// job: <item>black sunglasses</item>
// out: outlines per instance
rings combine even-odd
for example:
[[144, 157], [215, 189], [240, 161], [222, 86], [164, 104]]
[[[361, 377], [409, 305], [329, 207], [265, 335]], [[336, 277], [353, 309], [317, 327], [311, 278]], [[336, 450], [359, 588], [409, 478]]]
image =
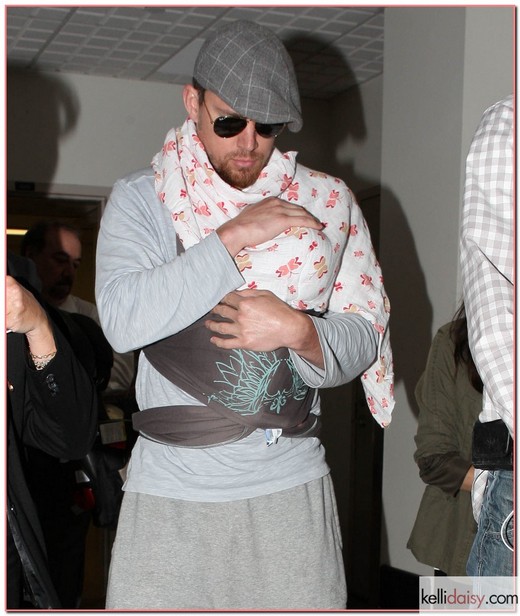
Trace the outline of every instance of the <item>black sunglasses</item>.
[[[221, 116], [213, 120], [207, 107], [205, 101], [202, 102], [208, 114], [209, 118], [214, 130], [215, 134], [222, 138], [228, 138], [233, 137], [239, 134], [246, 128], [247, 124], [250, 120], [246, 118], [238, 116]], [[261, 137], [268, 138], [276, 137], [282, 132], [285, 127], [286, 123], [275, 123], [271, 124], [255, 122], [255, 130]]]

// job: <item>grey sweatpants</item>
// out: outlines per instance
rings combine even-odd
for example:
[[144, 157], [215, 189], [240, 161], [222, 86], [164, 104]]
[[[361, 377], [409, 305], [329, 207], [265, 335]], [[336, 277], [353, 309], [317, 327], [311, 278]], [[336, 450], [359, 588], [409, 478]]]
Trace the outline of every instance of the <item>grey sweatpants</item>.
[[112, 555], [106, 609], [266, 609], [346, 609], [346, 588], [341, 548], [341, 537], [331, 479], [329, 475], [321, 479], [287, 490], [256, 498], [220, 503], [204, 503], [185, 501], [129, 492], [125, 493]]

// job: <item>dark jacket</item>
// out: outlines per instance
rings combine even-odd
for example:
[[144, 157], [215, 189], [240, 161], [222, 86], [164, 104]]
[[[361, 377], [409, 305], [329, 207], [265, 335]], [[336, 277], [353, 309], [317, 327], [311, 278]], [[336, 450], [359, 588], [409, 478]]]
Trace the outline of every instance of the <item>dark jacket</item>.
[[450, 335], [451, 324], [447, 324], [439, 329], [432, 343], [426, 369], [416, 387], [415, 394], [420, 410], [417, 434], [415, 438], [417, 448], [414, 456], [419, 468], [421, 478], [427, 485], [419, 509], [414, 527], [407, 545], [419, 562], [438, 568], [449, 576], [466, 576], [466, 563], [476, 530], [476, 524], [473, 516], [470, 493], [459, 489], [471, 464], [471, 443], [473, 426], [482, 408], [482, 396], [472, 385], [465, 365], [455, 366], [454, 345]]
[[[91, 377], [76, 357], [63, 331], [52, 320], [57, 353], [50, 363], [41, 371], [35, 370], [28, 355], [25, 335], [13, 333], [7, 334], [7, 373], [8, 385], [7, 408], [7, 486], [9, 534], [8, 538], [9, 564], [14, 558], [12, 538], [22, 562], [32, 599], [38, 608], [60, 608], [59, 601], [49, 575], [42, 531], [26, 479], [26, 447], [35, 447], [57, 458], [80, 459], [90, 450], [96, 434], [98, 409], [98, 400], [95, 386]], [[17, 586], [17, 574], [15, 569], [8, 569], [8, 601], [17, 601], [9, 589]]]

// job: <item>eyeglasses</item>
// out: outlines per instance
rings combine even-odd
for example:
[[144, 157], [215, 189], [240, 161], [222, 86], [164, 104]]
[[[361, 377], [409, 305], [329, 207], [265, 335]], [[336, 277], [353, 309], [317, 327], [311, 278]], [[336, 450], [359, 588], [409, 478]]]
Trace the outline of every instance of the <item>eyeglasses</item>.
[[[207, 107], [205, 101], [202, 101], [214, 130], [215, 134], [222, 138], [228, 138], [233, 137], [241, 133], [246, 127], [250, 120], [246, 118], [238, 116], [220, 116], [213, 120]], [[255, 130], [262, 138], [272, 138], [276, 137], [282, 132], [285, 127], [286, 123], [273, 123], [271, 124], [255, 122]]]

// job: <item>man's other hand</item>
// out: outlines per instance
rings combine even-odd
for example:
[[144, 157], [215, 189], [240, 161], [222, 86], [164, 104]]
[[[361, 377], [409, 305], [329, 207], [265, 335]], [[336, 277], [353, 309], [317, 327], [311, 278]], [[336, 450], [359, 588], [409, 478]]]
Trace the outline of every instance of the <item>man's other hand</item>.
[[323, 368], [323, 357], [317, 332], [312, 320], [307, 314], [292, 308], [269, 291], [263, 290], [244, 290], [228, 293], [212, 312], [226, 321], [207, 319], [205, 326], [216, 335], [211, 338], [211, 342], [220, 348], [249, 350], [259, 352], [268, 352], [283, 347], [291, 349], [299, 355], [318, 367]]
[[246, 206], [239, 215], [220, 226], [217, 230], [218, 235], [230, 254], [234, 257], [246, 246], [255, 246], [273, 239], [291, 227], [302, 227], [320, 230], [324, 225], [304, 208], [275, 197], [269, 197], [257, 203]]

